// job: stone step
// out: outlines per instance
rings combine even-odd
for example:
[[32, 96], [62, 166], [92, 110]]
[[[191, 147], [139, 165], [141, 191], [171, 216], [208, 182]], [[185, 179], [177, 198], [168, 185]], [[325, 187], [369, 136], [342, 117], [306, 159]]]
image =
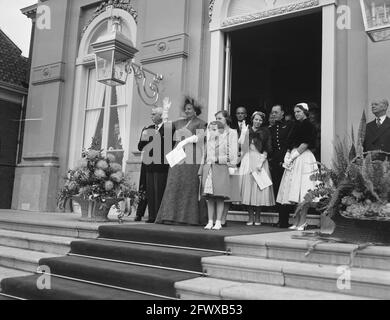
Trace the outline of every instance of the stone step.
[[[248, 213], [245, 211], [230, 211], [228, 212], [227, 221], [247, 222], [248, 220]], [[278, 221], [278, 213], [270, 212], [262, 212], [260, 218], [262, 223], [269, 224], [276, 224]], [[310, 226], [320, 226], [320, 216], [318, 215], [308, 215], [307, 217], [307, 221]], [[294, 221], [292, 213], [290, 216], [289, 223], [293, 224]]]
[[[355, 268], [350, 269], [346, 266], [339, 266], [315, 264], [256, 258], [252, 258], [237, 256], [218, 256], [212, 257], [202, 258], [202, 264], [205, 272], [209, 277], [242, 282], [251, 282], [313, 290], [330, 292], [381, 299], [390, 299], [390, 271]], [[350, 281], [344, 281], [348, 276]]]
[[315, 239], [292, 238], [295, 236], [301, 236], [303, 232], [295, 231], [284, 232], [265, 234], [225, 237], [227, 247], [234, 255], [292, 261], [310, 263], [318, 263], [332, 265], [350, 265], [354, 267], [363, 268], [385, 270], [390, 271], [390, 247], [382, 246], [371, 246], [360, 249], [358, 245], [343, 243], [320, 242]]
[[66, 237], [81, 238], [92, 239], [98, 237], [98, 228], [100, 224], [95, 223], [83, 222], [77, 220], [77, 217], [74, 217], [74, 220], [67, 220], [55, 219], [57, 218], [53, 213], [53, 217], [48, 214], [35, 214], [39, 219], [34, 220], [26, 215], [21, 215], [19, 214], [14, 217], [10, 216], [4, 216], [2, 212], [0, 215], [0, 229], [32, 233], [52, 235]]
[[23, 271], [12, 269], [8, 268], [0, 267], [0, 293], [1, 291], [1, 281], [4, 279], [9, 278], [26, 276], [31, 274], [31, 273]]
[[277, 286], [255, 283], [249, 283], [225, 280], [206, 277], [200, 277], [179, 282], [178, 281], [175, 285], [179, 298], [185, 300], [272, 300], [359, 300], [370, 299], [363, 297], [358, 297], [335, 293], [287, 287]]
[[0, 267], [0, 300], [9, 300], [7, 301], [17, 300], [17, 297], [13, 297], [6, 295], [1, 295], [2, 291], [1, 284], [4, 279], [20, 277], [31, 275], [31, 273], [26, 272], [13, 269], [6, 268]]
[[36, 251], [58, 254], [59, 255], [64, 255], [69, 252], [70, 248], [70, 243], [78, 238], [62, 237], [56, 236], [43, 234], [31, 233], [16, 231], [12, 231], [8, 230], [0, 229], [0, 246], [4, 246]]
[[39, 264], [39, 260], [43, 258], [57, 257], [59, 255], [42, 252], [38, 252], [29, 250], [0, 246], [0, 266], [29, 272], [36, 272]]

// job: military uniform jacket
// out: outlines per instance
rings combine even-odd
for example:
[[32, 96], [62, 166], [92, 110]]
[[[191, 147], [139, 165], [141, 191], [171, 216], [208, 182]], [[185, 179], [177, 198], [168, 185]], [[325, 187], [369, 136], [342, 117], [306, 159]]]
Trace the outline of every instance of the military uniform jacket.
[[276, 164], [280, 164], [284, 161], [284, 157], [287, 151], [288, 147], [288, 142], [290, 141], [290, 137], [294, 124], [292, 121], [287, 121], [281, 120], [283, 121], [278, 121], [272, 126], [270, 128], [272, 147], [273, 152], [271, 155], [271, 159], [272, 163]]

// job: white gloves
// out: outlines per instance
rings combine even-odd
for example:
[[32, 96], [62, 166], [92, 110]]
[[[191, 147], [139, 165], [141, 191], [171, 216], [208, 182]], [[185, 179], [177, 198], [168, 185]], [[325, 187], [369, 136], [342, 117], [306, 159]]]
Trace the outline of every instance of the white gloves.
[[198, 137], [195, 135], [194, 135], [190, 137], [185, 139], [178, 143], [177, 147], [175, 147], [179, 149], [182, 148], [186, 145], [190, 143], [197, 143], [198, 141]]
[[242, 135], [243, 133], [246, 134], [246, 133], [249, 129], [249, 125], [246, 125], [245, 119], [244, 121], [243, 119], [241, 130]]
[[290, 160], [291, 158], [291, 153], [290, 152], [286, 152], [284, 159], [284, 163], [288, 164], [286, 163], [291, 162]]
[[291, 170], [293, 165], [294, 160], [301, 155], [300, 154], [295, 148], [291, 153], [289, 152], [287, 152], [284, 158], [284, 162], [282, 166], [286, 169], [289, 170]]
[[267, 157], [265, 155], [261, 154], [261, 157], [259, 163], [256, 168], [257, 168], [258, 171], [261, 171], [264, 163], [266, 161]]
[[245, 138], [249, 129], [249, 125], [247, 125], [245, 124], [245, 120], [244, 120], [241, 128], [241, 132], [238, 142], [239, 144], [243, 145], [245, 141]]
[[291, 154], [291, 162], [293, 162], [296, 158], [300, 156], [300, 153], [295, 149], [294, 149]]
[[169, 98], [170, 97], [165, 97], [163, 100], [163, 112], [162, 116], [163, 122], [167, 122], [168, 120], [168, 116], [169, 110], [171, 106], [171, 102]]

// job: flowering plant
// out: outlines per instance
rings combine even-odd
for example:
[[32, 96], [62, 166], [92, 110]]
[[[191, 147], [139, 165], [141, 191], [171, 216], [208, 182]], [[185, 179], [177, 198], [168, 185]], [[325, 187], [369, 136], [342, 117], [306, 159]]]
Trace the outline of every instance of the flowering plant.
[[83, 198], [86, 200], [93, 200], [105, 205], [107, 200], [114, 201], [114, 204], [119, 211], [119, 202], [125, 199], [130, 199], [130, 206], [136, 206], [142, 195], [124, 174], [122, 171], [122, 166], [115, 161], [115, 156], [111, 154], [103, 155], [102, 150], [96, 150], [92, 148], [83, 151], [82, 158], [79, 162], [76, 168], [68, 170], [68, 174], [65, 178], [65, 182], [64, 187], [60, 189], [58, 196], [58, 203], [60, 208], [64, 208], [67, 201], [75, 196]]
[[363, 114], [358, 132], [358, 137], [356, 143], [354, 138], [353, 129], [352, 130], [351, 144], [346, 141], [338, 141], [335, 146], [335, 157], [331, 170], [319, 162], [320, 169], [319, 173], [313, 174], [311, 178], [319, 182], [314, 190], [310, 190], [305, 197], [304, 201], [298, 205], [296, 213], [307, 211], [309, 207], [314, 206], [323, 214], [325, 223], [324, 230], [335, 225], [328, 220], [338, 214], [351, 218], [361, 219], [390, 220], [390, 162], [387, 160], [390, 154], [382, 151], [375, 151], [363, 152], [363, 144], [365, 133], [366, 121], [365, 112]]

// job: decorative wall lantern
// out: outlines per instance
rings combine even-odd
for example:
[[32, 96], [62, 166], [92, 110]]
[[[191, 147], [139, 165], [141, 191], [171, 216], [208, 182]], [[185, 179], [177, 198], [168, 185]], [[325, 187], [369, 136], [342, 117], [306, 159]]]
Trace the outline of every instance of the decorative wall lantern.
[[365, 28], [366, 31], [370, 38], [375, 42], [390, 40], [390, 0], [360, 0], [361, 7]]
[[[126, 37], [122, 32], [121, 27], [121, 18], [111, 16], [110, 20], [112, 24], [112, 30], [106, 34], [98, 38], [96, 42], [91, 45], [94, 51], [96, 57], [95, 62], [97, 73], [97, 81], [109, 86], [114, 86], [125, 85], [129, 74], [133, 72], [136, 82], [139, 94], [145, 104], [153, 106], [157, 101], [159, 97], [158, 83], [163, 79], [163, 76], [148, 70], [137, 64], [132, 61], [135, 55], [138, 51], [135, 47], [131, 40]], [[149, 74], [150, 80], [147, 79]]]

